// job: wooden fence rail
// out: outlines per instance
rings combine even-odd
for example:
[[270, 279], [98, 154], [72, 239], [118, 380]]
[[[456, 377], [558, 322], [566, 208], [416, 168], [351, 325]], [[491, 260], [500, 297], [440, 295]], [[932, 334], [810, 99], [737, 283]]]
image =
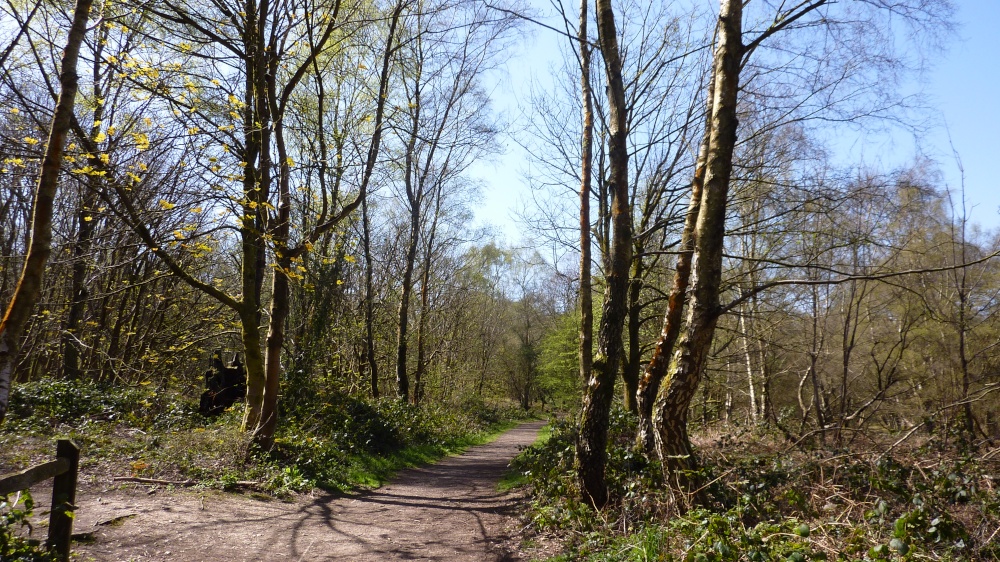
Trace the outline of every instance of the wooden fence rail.
[[60, 560], [69, 561], [73, 516], [78, 475], [79, 455], [79, 447], [70, 440], [58, 440], [55, 460], [31, 467], [16, 473], [0, 476], [0, 497], [23, 490], [50, 478], [54, 479], [47, 546], [58, 554]]

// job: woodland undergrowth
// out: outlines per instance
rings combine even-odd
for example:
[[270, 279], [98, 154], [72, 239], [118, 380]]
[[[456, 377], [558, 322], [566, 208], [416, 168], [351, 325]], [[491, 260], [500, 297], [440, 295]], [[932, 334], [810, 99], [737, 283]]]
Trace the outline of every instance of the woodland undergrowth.
[[524, 516], [526, 527], [548, 542], [559, 542], [564, 552], [553, 560], [717, 562], [721, 561], [890, 560], [1000, 560], [1000, 449], [985, 442], [976, 448], [948, 434], [923, 434], [889, 450], [899, 436], [851, 433], [839, 445], [833, 435], [814, 434], [794, 444], [775, 430], [719, 424], [695, 430], [693, 436], [702, 465], [701, 481], [706, 482], [709, 504], [681, 515], [674, 512], [663, 484], [659, 462], [649, 461], [633, 449], [634, 417], [619, 408], [612, 416], [607, 477], [613, 500], [609, 507], [599, 512], [580, 502], [573, 469], [576, 428], [572, 421], [555, 422], [550, 439], [523, 452], [512, 467], [524, 476], [530, 490], [531, 510]]
[[[124, 387], [85, 382], [44, 379], [15, 385], [7, 418], [0, 428], [0, 475], [52, 459], [55, 439], [71, 438], [81, 446], [81, 486], [103, 489], [131, 486], [188, 487], [280, 496], [320, 489], [337, 492], [380, 485], [400, 469], [429, 462], [485, 441], [527, 415], [513, 404], [468, 399], [460, 403], [415, 406], [390, 398], [377, 400], [351, 395], [331, 385], [311, 384], [309, 388], [296, 388], [302, 381], [289, 381], [274, 447], [267, 451], [253, 449], [249, 434], [240, 431], [242, 403], [211, 419], [199, 415], [196, 394], [147, 384]], [[30, 552], [20, 539], [31, 514], [30, 496], [0, 498], [0, 561], [15, 552]], [[121, 478], [148, 479], [145, 484]]]

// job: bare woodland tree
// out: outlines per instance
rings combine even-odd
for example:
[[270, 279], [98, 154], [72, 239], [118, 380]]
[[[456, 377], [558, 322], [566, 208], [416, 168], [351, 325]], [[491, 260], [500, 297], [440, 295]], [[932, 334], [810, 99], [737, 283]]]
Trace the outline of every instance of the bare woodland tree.
[[[691, 498], [685, 494], [699, 489], [692, 471], [697, 465], [687, 432], [688, 410], [704, 370], [719, 314], [727, 203], [737, 136], [738, 95], [742, 73], [751, 55], [773, 34], [798, 28], [829, 25], [834, 19], [825, 0], [803, 3], [786, 10], [780, 9], [767, 28], [745, 41], [743, 2], [721, 0], [712, 81], [709, 88], [711, 112], [706, 133], [705, 179], [698, 210], [698, 218], [690, 235], [694, 240], [689, 308], [683, 333], [678, 343], [667, 384], [662, 388], [654, 419], [657, 450], [664, 467], [665, 475], [679, 494], [676, 498], [677, 505], [683, 508]], [[913, 22], [934, 21], [948, 5], [942, 4], [905, 6], [903, 11]], [[663, 347], [667, 338], [662, 336], [650, 365], [664, 365], [675, 350]], [[867, 5], [862, 7], [877, 11], [881, 6]], [[811, 22], [807, 16], [816, 16]]]
[[53, 207], [67, 136], [70, 131], [78, 85], [77, 65], [80, 51], [86, 32], [86, 26], [92, 2], [88, 0], [78, 0], [75, 4], [71, 26], [67, 35], [66, 45], [60, 67], [60, 90], [35, 191], [35, 196], [32, 208], [31, 235], [24, 266], [16, 288], [0, 323], [0, 424], [6, 415], [14, 369], [24, 329], [32, 310], [37, 302], [42, 283], [42, 277], [51, 249], [51, 226]]
[[608, 144], [610, 165], [608, 185], [612, 196], [611, 218], [613, 233], [602, 315], [598, 333], [598, 348], [591, 375], [587, 383], [580, 420], [580, 437], [577, 445], [578, 475], [585, 500], [599, 508], [606, 504], [608, 496], [604, 479], [606, 456], [608, 422], [615, 381], [623, 352], [622, 330], [627, 310], [628, 270], [631, 259], [632, 241], [632, 225], [629, 198], [627, 136], [625, 94], [614, 14], [610, 2], [600, 0], [597, 4], [598, 35], [609, 86], [610, 123]]

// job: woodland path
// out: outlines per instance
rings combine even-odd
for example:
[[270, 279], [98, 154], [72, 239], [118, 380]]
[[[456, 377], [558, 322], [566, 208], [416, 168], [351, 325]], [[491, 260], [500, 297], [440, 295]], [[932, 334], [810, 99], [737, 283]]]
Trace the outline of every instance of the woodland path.
[[522, 424], [489, 444], [478, 446], [430, 466], [402, 471], [391, 483], [376, 490], [338, 497], [326, 495], [299, 498], [293, 501], [263, 501], [240, 496], [183, 492], [158, 492], [151, 496], [141, 487], [131, 491], [82, 491], [74, 532], [93, 532], [93, 542], [73, 544], [77, 560], [114, 561], [209, 561], [307, 561], [330, 560], [361, 561], [423, 560], [444, 561], [513, 561], [519, 559], [504, 546], [510, 539], [503, 531], [517, 505], [515, 495], [497, 492], [497, 482], [520, 447], [532, 444], [543, 422]]

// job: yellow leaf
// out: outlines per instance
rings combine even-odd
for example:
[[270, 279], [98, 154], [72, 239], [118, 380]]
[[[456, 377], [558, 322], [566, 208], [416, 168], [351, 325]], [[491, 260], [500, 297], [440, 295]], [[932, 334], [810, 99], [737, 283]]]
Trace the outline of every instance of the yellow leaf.
[[147, 135], [143, 133], [133, 133], [132, 135], [133, 139], [136, 144], [136, 150], [143, 151], [149, 149], [150, 145], [150, 142]]
[[161, 199], [159, 201], [159, 206], [164, 210], [168, 210], [173, 209], [177, 205], [171, 202]]

